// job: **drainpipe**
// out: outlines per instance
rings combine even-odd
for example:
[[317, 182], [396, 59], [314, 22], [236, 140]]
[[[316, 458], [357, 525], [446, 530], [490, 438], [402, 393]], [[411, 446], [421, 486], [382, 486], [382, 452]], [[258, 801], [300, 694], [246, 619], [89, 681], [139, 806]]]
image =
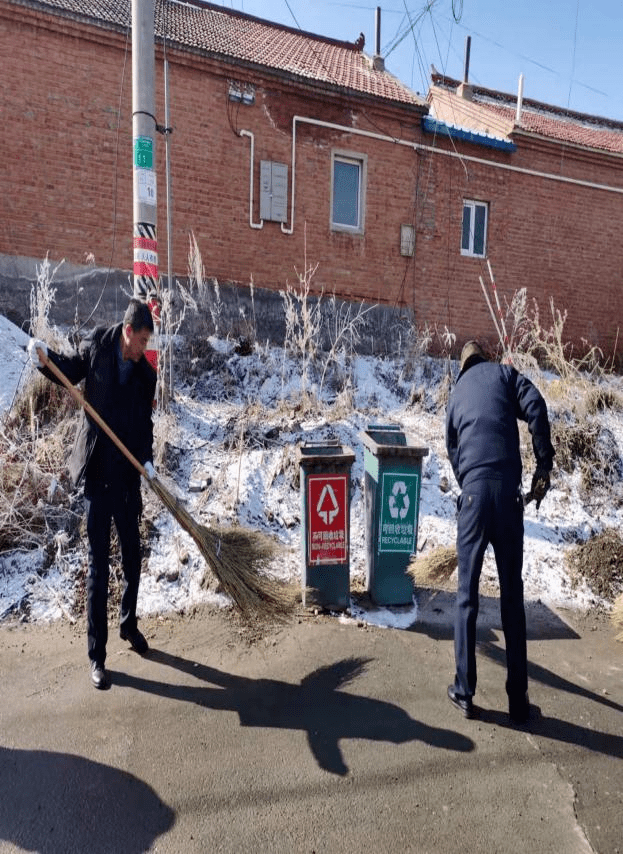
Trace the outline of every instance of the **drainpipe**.
[[295, 197], [296, 155], [296, 126], [298, 122], [329, 129], [352, 135], [362, 136], [410, 148], [415, 151], [420, 151], [452, 158], [485, 166], [568, 184], [616, 193], [623, 196], [623, 187], [616, 187], [539, 171], [463, 154], [453, 150], [449, 150], [401, 139], [387, 135], [302, 116], [294, 115], [292, 124], [291, 193], [290, 218], [290, 227], [286, 228], [281, 222], [281, 230], [284, 234], [291, 235], [294, 231]]
[[263, 229], [264, 221], [262, 218], [259, 223], [253, 222], [253, 211], [254, 193], [253, 189], [254, 165], [254, 134], [250, 131], [243, 129], [239, 131], [239, 136], [244, 136], [250, 138], [250, 170], [249, 193], [249, 224], [251, 228], [258, 229]]

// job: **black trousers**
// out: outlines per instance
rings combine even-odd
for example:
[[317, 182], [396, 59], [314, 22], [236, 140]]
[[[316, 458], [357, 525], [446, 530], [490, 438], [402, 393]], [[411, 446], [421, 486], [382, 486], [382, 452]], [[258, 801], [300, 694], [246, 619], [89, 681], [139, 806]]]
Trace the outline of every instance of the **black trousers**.
[[121, 603], [120, 627], [129, 631], [136, 629], [136, 611], [141, 565], [141, 556], [139, 524], [142, 507], [140, 489], [140, 483], [128, 485], [113, 486], [97, 482], [86, 486], [85, 495], [87, 530], [89, 546], [89, 562], [87, 584], [87, 630], [89, 658], [104, 664], [108, 634], [107, 611], [111, 526], [114, 519], [120, 545], [124, 584]]
[[523, 594], [522, 568], [523, 558], [523, 500], [517, 489], [506, 489], [501, 482], [493, 479], [475, 480], [465, 487], [459, 498], [457, 528], [458, 584], [455, 618], [455, 660], [456, 666], [455, 689], [460, 695], [472, 697], [476, 690], [476, 626], [479, 604], [479, 583], [485, 551], [489, 544], [493, 546], [499, 578], [501, 618], [506, 648], [507, 673], [506, 690], [510, 698], [522, 699], [527, 690], [527, 661], [526, 624]]

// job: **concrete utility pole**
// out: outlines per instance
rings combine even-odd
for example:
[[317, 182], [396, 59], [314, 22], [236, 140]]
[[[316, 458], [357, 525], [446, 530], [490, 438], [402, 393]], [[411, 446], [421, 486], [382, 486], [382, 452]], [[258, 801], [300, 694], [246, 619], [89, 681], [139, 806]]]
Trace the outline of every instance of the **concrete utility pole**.
[[133, 123], [133, 198], [134, 296], [150, 303], [156, 296], [158, 280], [158, 260], [156, 231], [157, 215], [157, 193], [155, 163], [155, 139], [156, 135], [155, 98], [154, 0], [132, 0], [132, 101]]

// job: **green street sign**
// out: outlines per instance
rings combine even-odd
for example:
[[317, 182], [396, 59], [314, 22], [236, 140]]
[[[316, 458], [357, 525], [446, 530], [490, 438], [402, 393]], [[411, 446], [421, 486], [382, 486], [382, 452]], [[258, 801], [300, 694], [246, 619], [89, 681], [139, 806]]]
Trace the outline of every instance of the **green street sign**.
[[149, 137], [138, 137], [134, 139], [134, 165], [139, 168], [153, 169], [153, 140]]
[[379, 533], [378, 552], [389, 552], [414, 553], [416, 548], [417, 528], [417, 518], [420, 473], [383, 472], [381, 488], [381, 505], [379, 517]]

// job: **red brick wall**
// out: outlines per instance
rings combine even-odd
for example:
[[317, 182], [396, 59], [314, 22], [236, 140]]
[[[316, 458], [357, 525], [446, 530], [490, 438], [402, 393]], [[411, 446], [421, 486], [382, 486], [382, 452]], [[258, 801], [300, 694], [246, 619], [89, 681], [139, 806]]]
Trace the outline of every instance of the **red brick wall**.
[[[488, 252], [503, 304], [523, 285], [539, 303], [544, 324], [549, 325], [549, 297], [561, 311], [568, 310], [566, 335], [612, 349], [622, 318], [621, 284], [623, 253], [618, 237], [623, 196], [522, 174], [303, 123], [297, 125], [294, 234], [283, 234], [278, 223], [266, 222], [261, 230], [249, 227], [249, 139], [236, 134], [241, 128], [255, 133], [254, 222], [259, 221], [259, 160], [286, 162], [291, 191], [292, 119], [296, 114], [448, 149], [447, 143], [421, 134], [417, 115], [336, 94], [319, 99], [317, 93], [283, 79], [265, 78], [237, 66], [228, 67], [169, 47], [173, 200], [173, 262], [176, 275], [186, 275], [189, 234], [194, 231], [207, 275], [273, 289], [297, 283], [297, 272], [318, 265], [311, 284], [340, 296], [414, 308], [417, 323], [455, 332], [460, 340], [473, 335], [495, 337], [478, 278], [489, 279], [485, 262], [459, 255], [463, 198], [490, 202]], [[0, 220], [0, 253], [83, 262], [90, 252], [100, 267], [132, 268], [131, 38], [0, 2], [0, 48], [12, 61], [4, 66], [0, 97], [5, 130], [0, 188], [4, 202]], [[614, 159], [521, 138], [513, 155], [463, 143], [459, 150], [469, 156], [623, 187], [623, 170]], [[337, 148], [367, 155], [366, 235], [347, 235], [330, 230], [331, 150]], [[160, 135], [156, 141], [159, 259], [161, 273], [166, 272], [165, 143]], [[227, 99], [230, 78], [254, 83], [257, 95], [254, 106], [234, 105]], [[417, 224], [415, 259], [400, 256], [400, 223]], [[164, 123], [162, 63], [157, 53], [157, 121]]]
[[[567, 314], [564, 337], [576, 343], [576, 355], [582, 347], [582, 339], [602, 348], [606, 357], [612, 356], [623, 321], [623, 248], [616, 236], [623, 215], [623, 195], [434, 155], [421, 173], [431, 170], [428, 200], [419, 207], [418, 269], [422, 274], [420, 312], [422, 319], [438, 316], [438, 322], [463, 335], [497, 337], [478, 278], [482, 277], [493, 300], [486, 260], [460, 256], [462, 199], [466, 198], [489, 202], [488, 253], [503, 310], [520, 288], [527, 287], [529, 302], [538, 301], [542, 326], [552, 328], [551, 299], [556, 310]], [[579, 158], [556, 145], [545, 148], [522, 143], [522, 149], [511, 155], [484, 153], [480, 156], [528, 169], [623, 188], [623, 164], [612, 158]]]
[[[259, 220], [259, 160], [268, 159], [287, 163], [291, 183], [292, 117], [298, 114], [390, 134], [404, 134], [396, 120], [405, 114], [374, 111], [369, 106], [356, 108], [341, 97], [320, 100], [287, 81], [263, 81], [255, 77], [257, 93], [255, 106], [239, 106], [228, 102], [229, 79], [241, 79], [241, 69], [223, 67], [169, 50], [172, 139], [174, 270], [185, 275], [189, 233], [195, 233], [208, 275], [277, 288], [297, 280], [295, 269], [318, 265], [315, 284], [346, 296], [393, 299], [385, 278], [396, 278], [395, 266], [405, 267], [399, 253], [399, 223], [413, 221], [415, 154], [410, 149], [303, 125], [298, 130], [294, 235], [282, 234], [279, 223], [267, 222], [260, 231], [249, 227], [249, 139], [237, 136], [232, 127], [255, 133], [254, 220]], [[132, 268], [131, 45], [117, 34], [85, 28], [68, 21], [35, 14], [0, 6], [9, 17], [1, 18], [0, 34], [13, 56], [1, 99], [10, 127], [3, 185], [11, 200], [0, 220], [0, 251], [9, 254], [62, 258], [79, 264], [91, 252], [98, 264]], [[330, 158], [333, 145], [369, 155], [366, 238], [332, 234], [329, 228]], [[164, 139], [157, 137], [159, 259], [161, 271], [166, 271]], [[157, 119], [164, 123], [162, 64], [157, 62]], [[415, 116], [406, 132], [419, 138]], [[121, 123], [117, 128], [117, 109], [121, 102]]]
[[[83, 262], [85, 253], [93, 252], [99, 264], [108, 264], [112, 255], [113, 187], [116, 164], [117, 120], [124, 54], [122, 39], [104, 31], [96, 33], [97, 41], [80, 39], [81, 33], [71, 22], [53, 18], [54, 30], [45, 29], [46, 20], [23, 8], [0, 7], [9, 17], [0, 16], [0, 36], [3, 56], [10, 56], [12, 61], [3, 63], [2, 112], [6, 133], [3, 147], [2, 194], [4, 203], [0, 221], [0, 250], [5, 253], [38, 257], [49, 253], [52, 258]], [[121, 132], [119, 141], [117, 230], [118, 246], [115, 261], [131, 246], [131, 177], [123, 167], [129, 156], [130, 134]], [[131, 75], [126, 68], [122, 113], [130, 124]]]

